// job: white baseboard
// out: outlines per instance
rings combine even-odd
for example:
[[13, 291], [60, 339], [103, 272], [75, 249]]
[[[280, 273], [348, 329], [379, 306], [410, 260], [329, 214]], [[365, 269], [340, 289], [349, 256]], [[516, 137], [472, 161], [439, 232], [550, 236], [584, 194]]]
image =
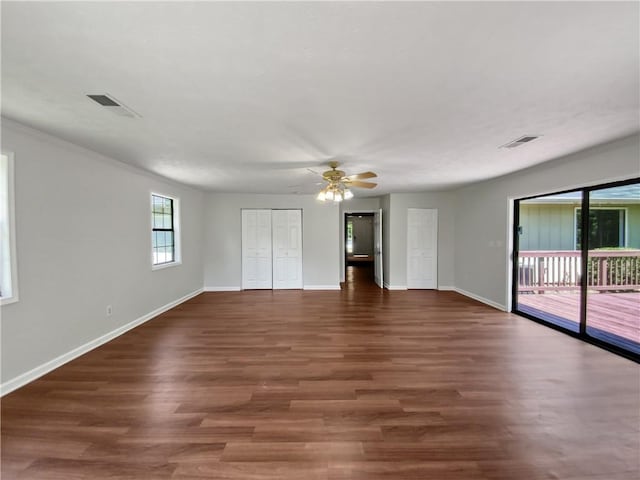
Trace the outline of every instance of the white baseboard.
[[29, 383], [76, 358], [100, 346], [176, 306], [192, 298], [201, 293], [204, 289], [198, 289], [147, 314], [129, 323], [115, 329], [70, 351], [51, 360], [29, 371], [0, 384], [0, 396], [3, 396]]
[[[208, 286], [203, 289], [204, 292], [222, 292], [241, 291], [241, 287], [231, 286]], [[303, 288], [305, 290], [340, 290], [340, 285], [304, 285]]]
[[438, 289], [440, 291], [457, 291], [455, 286], [438, 286], [437, 290]]
[[397, 285], [391, 285], [385, 282], [383, 283], [383, 287], [389, 290], [408, 290], [407, 286]]
[[305, 290], [341, 290], [340, 285], [304, 285], [303, 288]]
[[480, 302], [497, 309], [506, 312], [507, 310], [506, 306], [493, 301], [483, 297], [475, 294], [456, 287], [452, 290], [460, 294], [468, 297]]

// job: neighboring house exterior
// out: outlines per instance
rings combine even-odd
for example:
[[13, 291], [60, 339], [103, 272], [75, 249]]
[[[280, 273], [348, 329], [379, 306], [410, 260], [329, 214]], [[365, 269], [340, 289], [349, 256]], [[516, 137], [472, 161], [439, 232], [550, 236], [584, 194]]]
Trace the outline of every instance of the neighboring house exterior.
[[[582, 192], [570, 192], [528, 199], [519, 202], [518, 288], [520, 292], [574, 290], [580, 286], [583, 268], [581, 256], [582, 218]], [[607, 189], [590, 191], [589, 202], [587, 283], [590, 289], [605, 291], [637, 291], [640, 286], [640, 184], [636, 183]]]
[[[554, 250], [579, 250], [581, 201], [579, 193], [567, 193], [520, 201], [520, 224], [519, 251]], [[600, 191], [591, 193], [590, 204], [590, 241], [589, 248], [619, 248], [640, 249], [640, 185], [629, 185], [623, 191], [619, 186], [615, 192]]]

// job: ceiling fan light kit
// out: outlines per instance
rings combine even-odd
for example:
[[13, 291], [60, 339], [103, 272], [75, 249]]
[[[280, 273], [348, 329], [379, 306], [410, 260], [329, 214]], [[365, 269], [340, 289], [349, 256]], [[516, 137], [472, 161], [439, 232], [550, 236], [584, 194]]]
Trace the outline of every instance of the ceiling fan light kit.
[[339, 163], [333, 161], [329, 163], [331, 170], [325, 171], [322, 175], [324, 180], [329, 184], [321, 190], [317, 196], [317, 200], [323, 202], [328, 200], [336, 203], [353, 198], [354, 194], [349, 187], [364, 188], [373, 188], [378, 184], [370, 182], [364, 182], [360, 180], [364, 179], [373, 178], [378, 176], [373, 172], [365, 172], [349, 176], [345, 176], [345, 172], [337, 169]]

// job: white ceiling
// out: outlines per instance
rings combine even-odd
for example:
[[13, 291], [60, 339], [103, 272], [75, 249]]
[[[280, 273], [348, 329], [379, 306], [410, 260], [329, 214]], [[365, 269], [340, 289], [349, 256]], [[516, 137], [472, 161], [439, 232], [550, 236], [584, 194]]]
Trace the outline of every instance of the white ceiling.
[[[379, 173], [379, 188], [356, 195], [448, 188], [510, 172], [639, 131], [639, 3], [578, 2], [418, 3], [213, 3], [107, 2], [2, 3], [2, 115], [144, 169], [212, 191], [313, 193], [320, 178], [307, 171], [307, 166], [321, 173], [328, 159], [338, 159], [349, 174], [371, 169]], [[115, 116], [84, 95], [109, 93], [141, 115], [138, 119]], [[528, 133], [543, 137], [514, 151], [497, 147]]]

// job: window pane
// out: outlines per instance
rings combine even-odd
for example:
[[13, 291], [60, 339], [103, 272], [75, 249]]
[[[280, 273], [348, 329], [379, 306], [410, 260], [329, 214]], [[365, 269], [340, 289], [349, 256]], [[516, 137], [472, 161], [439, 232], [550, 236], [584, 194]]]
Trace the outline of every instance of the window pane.
[[631, 184], [618, 187], [590, 191], [590, 202], [588, 242], [587, 285], [586, 330], [587, 335], [640, 355], [640, 324], [638, 320], [640, 312], [640, 184]]
[[161, 213], [163, 204], [164, 203], [162, 197], [154, 196], [152, 197], [153, 203], [153, 212], [157, 212]]
[[152, 237], [153, 259], [153, 264], [161, 264], [175, 261], [174, 227], [173, 210], [173, 199], [157, 195], [152, 195], [152, 224], [153, 232]]
[[11, 243], [12, 241], [10, 216], [13, 209], [9, 191], [10, 173], [10, 158], [6, 155], [2, 154], [0, 157], [0, 261], [0, 297], [4, 299], [12, 297], [15, 290], [13, 285], [12, 270], [15, 264], [15, 258], [12, 258]]
[[[591, 207], [589, 213], [589, 230], [588, 240], [589, 248], [611, 248], [624, 247], [626, 242], [625, 235], [626, 209], [620, 208]], [[582, 237], [582, 228], [581, 224], [582, 212], [578, 209], [576, 216], [577, 245], [579, 245]]]
[[582, 255], [579, 248], [575, 248], [574, 231], [575, 220], [574, 213], [582, 201], [582, 192], [571, 192], [565, 194], [549, 195], [521, 201], [519, 208], [519, 238], [517, 290], [517, 310], [575, 332], [579, 332], [580, 314], [580, 288], [582, 261]]

